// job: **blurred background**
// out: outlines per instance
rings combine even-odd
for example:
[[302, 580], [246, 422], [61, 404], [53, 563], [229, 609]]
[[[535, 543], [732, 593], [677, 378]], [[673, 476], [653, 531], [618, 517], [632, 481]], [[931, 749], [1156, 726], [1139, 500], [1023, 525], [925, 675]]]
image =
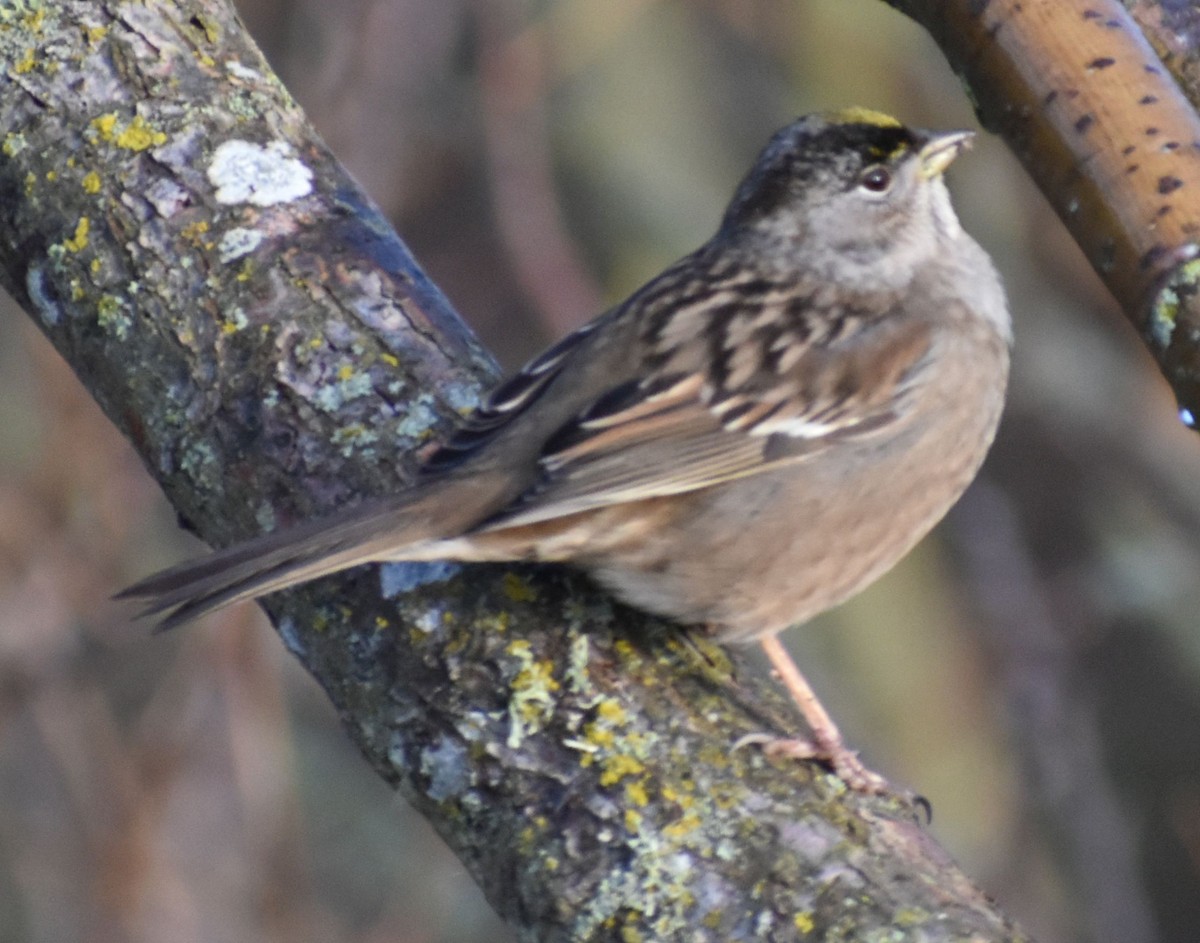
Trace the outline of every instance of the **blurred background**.
[[[1018, 335], [1010, 403], [998, 442], [981, 478], [937, 533], [873, 590], [787, 639], [836, 717], [873, 766], [931, 799], [934, 832], [968, 873], [1043, 943], [1200, 941], [1200, 440], [1180, 424], [1170, 395], [1132, 331], [1000, 141], [986, 136], [949, 174], [962, 220], [995, 256], [1010, 290]], [[240, 607], [170, 636], [153, 638], [107, 600], [115, 589], [196, 549], [132, 454], [25, 316], [7, 300], [0, 312], [0, 888], [0, 941], [320, 941], [324, 943], [465, 943], [512, 940], [439, 839], [371, 771], [347, 743], [322, 693], [288, 656], [255, 607]], [[967, 97], [925, 34], [877, 0], [340, 0], [239, 0], [246, 23], [328, 142], [394, 220], [421, 262], [509, 369], [707, 238], [737, 180], [772, 131], [799, 113], [854, 103], [882, 109], [920, 126], [974, 127]]]

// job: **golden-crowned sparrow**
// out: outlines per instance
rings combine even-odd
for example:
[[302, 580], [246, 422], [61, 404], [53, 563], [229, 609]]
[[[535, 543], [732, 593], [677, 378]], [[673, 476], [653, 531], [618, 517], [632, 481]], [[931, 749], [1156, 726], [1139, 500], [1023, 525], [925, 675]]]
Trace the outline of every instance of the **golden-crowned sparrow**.
[[802, 118], [775, 134], [738, 188], [715, 235], [616, 307], [555, 345], [502, 385], [427, 464], [413, 489], [221, 551], [148, 578], [121, 595], [149, 598], [165, 629], [222, 606], [372, 560], [553, 561], [575, 564], [628, 603], [684, 623], [707, 625], [721, 640], [762, 642], [812, 728], [813, 742], [794, 740], [787, 753], [824, 758], [855, 788], [880, 789], [883, 781], [860, 765], [774, 635], [844, 600], [887, 570], [940, 519], [973, 478], [992, 440], [1002, 408], [1009, 362], [1010, 324], [1001, 283], [986, 253], [959, 227], [941, 174], [972, 137], [968, 132], [934, 133], [910, 129], [885, 115], [857, 109]]

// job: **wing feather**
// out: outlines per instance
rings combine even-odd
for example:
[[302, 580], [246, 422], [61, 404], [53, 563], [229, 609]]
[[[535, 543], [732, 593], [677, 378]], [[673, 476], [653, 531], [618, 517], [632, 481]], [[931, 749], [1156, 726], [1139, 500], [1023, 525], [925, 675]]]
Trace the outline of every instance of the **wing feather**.
[[[637, 340], [590, 397], [556, 428], [546, 429], [530, 481], [518, 497], [476, 529], [491, 530], [527, 525], [614, 504], [685, 493], [812, 458], [846, 438], [875, 435], [906, 419], [913, 394], [919, 388], [934, 340], [929, 321], [878, 303], [863, 310], [842, 304], [832, 308], [827, 292], [760, 279], [698, 291], [695, 266], [678, 266], [604, 318], [637, 324]], [[564, 414], [551, 407], [573, 370], [572, 360], [590, 329], [569, 336], [498, 389], [481, 410], [432, 461], [442, 467], [482, 451], [533, 409]], [[688, 274], [687, 284], [664, 285], [674, 272]]]

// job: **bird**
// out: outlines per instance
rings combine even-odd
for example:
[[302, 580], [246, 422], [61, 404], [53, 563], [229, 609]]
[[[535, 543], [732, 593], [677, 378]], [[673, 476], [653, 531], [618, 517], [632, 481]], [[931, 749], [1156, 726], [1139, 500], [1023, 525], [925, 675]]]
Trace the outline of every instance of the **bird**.
[[499, 385], [423, 464], [411, 488], [223, 549], [152, 575], [117, 595], [143, 600], [165, 630], [227, 605], [367, 563], [400, 561], [549, 562], [580, 568], [623, 602], [730, 643], [759, 642], [805, 719], [810, 735], [771, 739], [769, 752], [823, 762], [856, 791], [883, 792], [888, 782], [858, 759], [777, 636], [850, 598], [891, 568], [941, 519], [974, 478], [994, 438], [1005, 398], [1013, 333], [1004, 288], [990, 257], [960, 225], [943, 178], [948, 165], [971, 143], [973, 132], [914, 129], [879, 111], [853, 108], [801, 116], [772, 136], [735, 191], [712, 237], [599, 317], [565, 337]]

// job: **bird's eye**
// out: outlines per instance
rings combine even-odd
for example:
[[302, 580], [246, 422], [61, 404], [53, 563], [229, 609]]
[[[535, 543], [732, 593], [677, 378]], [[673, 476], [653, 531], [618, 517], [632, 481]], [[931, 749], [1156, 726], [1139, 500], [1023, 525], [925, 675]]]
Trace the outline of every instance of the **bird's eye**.
[[892, 180], [892, 175], [885, 167], [876, 165], [866, 169], [862, 174], [859, 182], [861, 187], [871, 192], [882, 193], [890, 187]]

